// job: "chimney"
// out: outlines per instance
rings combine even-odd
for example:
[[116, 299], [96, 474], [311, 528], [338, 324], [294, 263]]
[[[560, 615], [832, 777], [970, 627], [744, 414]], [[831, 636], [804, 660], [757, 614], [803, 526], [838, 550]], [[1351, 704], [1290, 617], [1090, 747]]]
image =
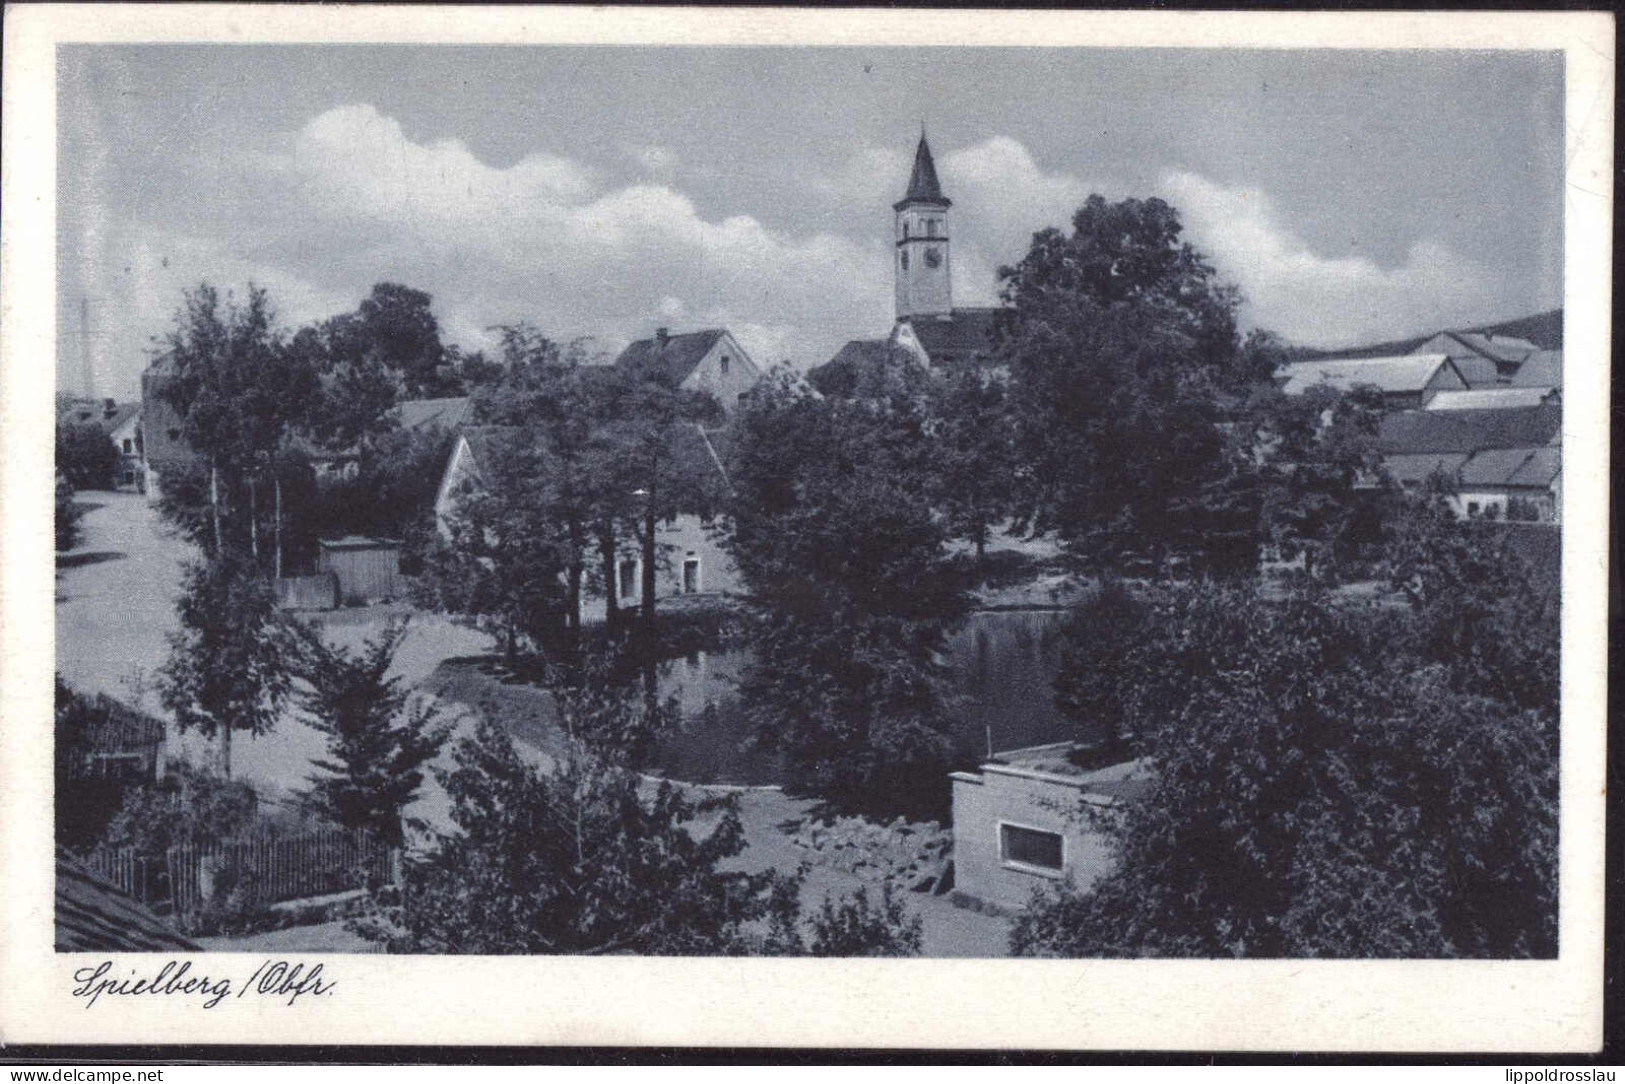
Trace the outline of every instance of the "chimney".
[[655, 334], [655, 343], [657, 352], [663, 351], [669, 339], [669, 328], [663, 326], [657, 328]]
[[117, 407], [116, 400], [112, 398], [103, 398], [104, 417], [111, 417], [117, 413]]

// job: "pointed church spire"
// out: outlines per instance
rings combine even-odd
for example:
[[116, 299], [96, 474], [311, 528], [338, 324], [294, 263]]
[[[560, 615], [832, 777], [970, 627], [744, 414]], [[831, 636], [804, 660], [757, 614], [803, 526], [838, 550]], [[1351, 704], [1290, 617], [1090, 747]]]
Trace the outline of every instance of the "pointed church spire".
[[922, 122], [921, 136], [917, 149], [908, 188], [903, 200], [896, 206], [899, 210], [902, 205], [915, 202], [926, 202], [946, 207], [952, 204], [942, 193]]

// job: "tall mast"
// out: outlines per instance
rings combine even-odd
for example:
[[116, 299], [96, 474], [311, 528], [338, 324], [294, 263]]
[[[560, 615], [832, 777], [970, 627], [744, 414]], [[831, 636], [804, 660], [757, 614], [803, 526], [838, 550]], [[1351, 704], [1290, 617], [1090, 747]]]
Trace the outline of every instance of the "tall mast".
[[83, 393], [86, 398], [95, 398], [96, 393], [94, 368], [91, 351], [89, 321], [88, 296], [82, 295], [80, 308], [81, 324], [80, 334], [81, 340]]

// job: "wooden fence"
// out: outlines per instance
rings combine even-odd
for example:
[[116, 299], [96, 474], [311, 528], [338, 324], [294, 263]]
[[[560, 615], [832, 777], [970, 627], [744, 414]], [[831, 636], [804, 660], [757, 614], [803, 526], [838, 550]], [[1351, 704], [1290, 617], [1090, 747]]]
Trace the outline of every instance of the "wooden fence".
[[394, 881], [394, 858], [390, 847], [360, 830], [329, 829], [292, 837], [232, 841], [174, 847], [167, 853], [167, 867], [176, 911], [191, 911], [213, 896], [244, 888], [255, 902], [265, 905], [326, 895]]
[[137, 854], [133, 848], [101, 849], [84, 856], [84, 861], [89, 870], [127, 895], [144, 904], [155, 904], [168, 900], [170, 896], [167, 863], [162, 856]]
[[288, 837], [270, 837], [171, 847], [165, 855], [140, 855], [132, 848], [95, 850], [84, 858], [91, 871], [136, 900], [158, 908], [185, 912], [194, 910], [211, 898], [243, 886], [256, 904], [266, 905], [321, 896], [396, 881], [396, 851], [367, 833], [358, 830], [326, 829]]

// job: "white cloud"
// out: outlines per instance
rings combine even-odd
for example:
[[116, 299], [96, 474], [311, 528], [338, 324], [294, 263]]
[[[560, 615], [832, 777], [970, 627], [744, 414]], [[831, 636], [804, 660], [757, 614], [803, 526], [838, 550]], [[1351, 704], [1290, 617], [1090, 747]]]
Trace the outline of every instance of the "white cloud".
[[1493, 270], [1426, 239], [1413, 243], [1402, 266], [1384, 268], [1364, 256], [1327, 257], [1316, 253], [1279, 218], [1267, 193], [1254, 189], [1225, 187], [1190, 172], [1169, 172], [1158, 187], [1180, 213], [1193, 243], [1210, 256], [1223, 275], [1240, 285], [1248, 301], [1244, 313], [1251, 325], [1266, 327], [1300, 344], [1335, 347], [1375, 341], [1483, 321], [1517, 303], [1506, 296]]

